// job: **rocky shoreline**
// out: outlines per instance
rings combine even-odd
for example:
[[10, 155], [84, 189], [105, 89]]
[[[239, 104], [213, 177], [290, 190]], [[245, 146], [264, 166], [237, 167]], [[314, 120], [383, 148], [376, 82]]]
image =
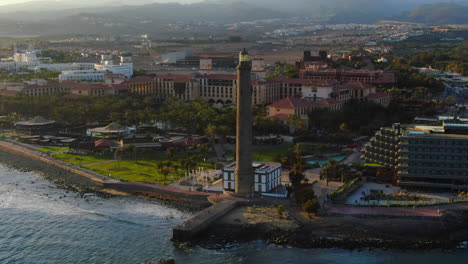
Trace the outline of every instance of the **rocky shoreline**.
[[66, 170], [31, 158], [16, 154], [0, 151], [0, 162], [6, 166], [22, 172], [34, 171], [42, 175], [47, 180], [55, 184], [58, 188], [78, 193], [83, 196], [86, 193], [93, 193], [103, 198], [108, 198], [125, 195], [129, 195], [151, 200], [156, 200], [165, 205], [186, 211], [198, 211], [205, 208], [209, 205], [209, 202], [203, 203], [195, 203], [191, 200], [180, 198], [174, 196], [147, 192], [122, 192], [119, 190], [107, 189], [105, 184], [101, 184]]
[[264, 228], [256, 226], [247, 226], [242, 228], [230, 226], [220, 227], [218, 226], [213, 228], [209, 231], [209, 235], [200, 237], [194, 241], [190, 241], [189, 245], [193, 244], [200, 245], [205, 248], [218, 249], [222, 248], [226, 243], [245, 243], [258, 240], [261, 240], [271, 244], [282, 246], [289, 246], [299, 248], [339, 248], [353, 250], [391, 249], [412, 250], [446, 249], [447, 250], [455, 249], [465, 241], [461, 240], [454, 240], [450, 241], [438, 240], [389, 240], [377, 238], [347, 238], [325, 237], [318, 237], [310, 236], [300, 228], [290, 233], [285, 233], [284, 230], [264, 230]]
[[292, 221], [299, 223], [297, 227], [293, 229], [276, 228], [270, 222], [249, 224], [237, 219], [238, 223], [229, 222], [222, 219], [203, 234], [188, 243], [199, 245], [208, 248], [222, 248], [224, 244], [235, 243], [244, 243], [262, 239], [268, 243], [283, 246], [289, 246], [299, 248], [338, 248], [354, 250], [371, 250], [375, 248], [382, 249], [421, 250], [442, 249], [451, 250], [467, 246], [465, 241], [468, 241], [468, 210], [448, 215], [440, 219], [417, 219], [400, 217], [388, 219], [384, 218], [362, 218], [349, 216], [343, 217], [320, 217], [307, 221], [291, 217]]

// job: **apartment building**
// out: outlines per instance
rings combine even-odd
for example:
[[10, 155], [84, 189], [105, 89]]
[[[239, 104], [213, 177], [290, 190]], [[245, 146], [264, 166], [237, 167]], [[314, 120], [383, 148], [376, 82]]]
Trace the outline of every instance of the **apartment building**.
[[468, 190], [468, 124], [460, 122], [451, 122], [438, 126], [416, 125], [405, 125], [395, 124], [390, 128], [382, 128], [363, 149], [363, 159], [367, 162], [380, 164], [395, 170], [397, 182], [400, 186], [410, 188], [426, 188], [444, 190]]

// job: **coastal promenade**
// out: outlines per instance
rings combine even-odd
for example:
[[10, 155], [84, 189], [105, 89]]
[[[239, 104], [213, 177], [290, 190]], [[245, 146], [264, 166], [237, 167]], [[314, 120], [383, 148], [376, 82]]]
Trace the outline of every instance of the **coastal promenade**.
[[158, 198], [164, 200], [172, 200], [190, 203], [190, 202], [194, 202], [205, 207], [211, 204], [208, 200], [209, 194], [204, 192], [190, 191], [169, 186], [160, 185], [136, 182], [130, 182], [118, 180], [99, 174], [85, 168], [67, 163], [53, 158], [27, 145], [9, 140], [0, 140], [0, 151], [2, 151], [42, 162], [46, 164], [60, 168], [83, 178], [91, 181], [104, 189], [109, 189], [127, 193], [146, 196], [152, 198]]
[[112, 180], [102, 175], [98, 174], [86, 169], [57, 160], [35, 149], [24, 144], [22, 144], [9, 140], [0, 140], [0, 150], [10, 153], [19, 155], [39, 161], [64, 169], [77, 175], [81, 176], [98, 184], [104, 184], [104, 182]]
[[343, 206], [333, 206], [327, 209], [327, 214], [352, 215], [357, 215], [380, 216], [400, 216], [423, 217], [438, 217], [443, 215], [442, 211], [436, 208], [430, 207], [404, 208], [395, 208], [373, 207], [365, 207]]

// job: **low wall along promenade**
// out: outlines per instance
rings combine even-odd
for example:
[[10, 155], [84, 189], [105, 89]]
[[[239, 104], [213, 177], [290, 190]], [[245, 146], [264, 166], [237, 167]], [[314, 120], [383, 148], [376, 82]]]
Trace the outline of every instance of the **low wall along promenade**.
[[11, 141], [0, 140], [0, 160], [20, 168], [23, 166], [31, 170], [38, 170], [46, 174], [46, 175], [54, 171], [57, 176], [61, 177], [74, 178], [72, 183], [89, 183], [102, 189], [110, 189], [132, 194], [168, 201], [180, 202], [191, 205], [195, 208], [205, 208], [212, 204], [207, 200], [208, 194], [199, 192], [190, 192], [172, 187], [145, 183], [121, 181], [104, 176], [84, 168], [57, 160], [29, 146]]

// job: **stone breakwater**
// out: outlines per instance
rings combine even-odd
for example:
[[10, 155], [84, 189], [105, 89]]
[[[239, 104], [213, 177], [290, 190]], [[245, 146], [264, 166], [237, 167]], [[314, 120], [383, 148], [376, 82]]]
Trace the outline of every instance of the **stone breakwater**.
[[0, 140], [0, 161], [21, 170], [32, 170], [42, 172], [48, 180], [52, 181], [61, 187], [68, 189], [73, 189], [79, 192], [91, 192], [102, 193], [102, 190], [108, 189], [153, 199], [158, 199], [164, 201], [182, 205], [187, 208], [197, 210], [208, 207], [210, 204], [207, 198], [209, 194], [197, 192], [190, 192], [167, 186], [134, 182], [119, 181], [96, 173], [81, 167], [57, 160], [26, 145], [13, 142]]
[[240, 202], [233, 200], [225, 200], [208, 208], [201, 212], [182, 224], [177, 226], [173, 229], [173, 241], [188, 241], [192, 239], [207, 228], [218, 219], [222, 217], [238, 206]]

